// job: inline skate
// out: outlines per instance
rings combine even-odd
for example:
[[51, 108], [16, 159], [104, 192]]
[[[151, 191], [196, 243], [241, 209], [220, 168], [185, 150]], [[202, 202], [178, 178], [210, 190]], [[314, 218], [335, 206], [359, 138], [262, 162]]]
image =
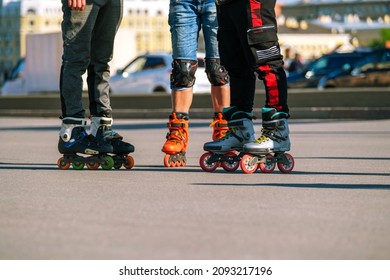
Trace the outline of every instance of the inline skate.
[[103, 143], [105, 142], [110, 144], [113, 148], [112, 152], [108, 152], [112, 158], [114, 162], [113, 167], [116, 169], [120, 169], [122, 166], [127, 169], [131, 169], [134, 165], [134, 161], [133, 157], [128, 154], [133, 153], [135, 149], [133, 145], [129, 143], [123, 141], [123, 137], [116, 132], [117, 131], [112, 130], [113, 119], [109, 117], [94, 117], [94, 115], [91, 119], [91, 135], [94, 135], [98, 141]]
[[186, 151], [188, 144], [189, 137], [188, 130], [188, 121], [189, 119], [188, 114], [183, 113], [173, 112], [169, 117], [169, 121], [167, 124], [169, 131], [166, 136], [166, 140], [167, 139], [162, 148], [162, 152], [166, 153], [164, 160], [164, 167], [178, 167], [186, 165]]
[[234, 172], [238, 167], [242, 155], [241, 151], [244, 144], [255, 140], [254, 134], [254, 130], [252, 121], [253, 117], [251, 113], [240, 111], [235, 107], [231, 107], [224, 109], [223, 114], [228, 122], [228, 127], [229, 129], [223, 137], [214, 141], [205, 143], [203, 148], [206, 152], [200, 158], [199, 162], [200, 166], [204, 171], [209, 172], [215, 171], [220, 165], [225, 170], [229, 172]]
[[72, 169], [81, 170], [86, 165], [88, 169], [96, 169], [100, 166], [107, 170], [112, 168], [114, 164], [113, 159], [106, 154], [113, 151], [113, 146], [108, 143], [98, 141], [94, 136], [87, 134], [85, 128], [87, 121], [82, 118], [77, 118], [65, 117], [62, 121], [58, 146], [58, 150], [63, 156], [57, 160], [58, 167], [63, 170], [69, 169], [72, 164]]
[[288, 113], [278, 112], [273, 108], [262, 108], [262, 133], [260, 137], [253, 142], [245, 144], [243, 147], [244, 154], [240, 162], [240, 166], [244, 173], [250, 174], [254, 172], [258, 169], [265, 173], [271, 173], [277, 165], [279, 170], [284, 173], [288, 173], [292, 171], [294, 167], [294, 158], [289, 154], [285, 152], [290, 150], [289, 128], [287, 121]]

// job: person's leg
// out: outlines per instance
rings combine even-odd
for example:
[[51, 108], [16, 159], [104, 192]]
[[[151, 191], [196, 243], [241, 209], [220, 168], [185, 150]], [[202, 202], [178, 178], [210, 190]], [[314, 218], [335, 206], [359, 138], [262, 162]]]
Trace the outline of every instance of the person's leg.
[[97, 16], [91, 43], [91, 61], [88, 67], [88, 78], [87, 76], [89, 99], [89, 106], [91, 114], [91, 134], [95, 136], [102, 141], [106, 141], [112, 145], [114, 154], [125, 155], [134, 152], [134, 146], [129, 143], [124, 142], [122, 136], [112, 129], [113, 122], [112, 109], [110, 105], [109, 88], [110, 69], [108, 64], [111, 60], [113, 55], [114, 42], [116, 33], [118, 29], [122, 18], [123, 0], [107, 0], [104, 5], [99, 7], [99, 11]]
[[82, 76], [85, 72], [90, 60], [90, 51], [91, 39], [93, 28], [97, 14], [97, 7], [93, 4], [89, 3], [82, 12], [73, 10], [68, 7], [68, 1], [62, 0], [63, 19], [62, 26], [63, 48], [62, 63], [60, 77], [60, 93], [62, 114], [61, 128], [59, 134], [58, 151], [63, 154], [74, 154], [78, 153], [93, 154], [112, 152], [112, 146], [108, 144], [98, 143], [97, 139], [87, 134], [85, 129], [86, 125], [85, 112], [82, 102], [82, 93], [83, 83]]
[[197, 5], [193, 0], [173, 1], [170, 2], [169, 21], [171, 35], [173, 55], [172, 53], [173, 60], [171, 80], [172, 98], [172, 111], [184, 113], [188, 114], [193, 100], [193, 92], [192, 88], [195, 81], [195, 73], [197, 69], [197, 57], [198, 39], [200, 26], [196, 9]]
[[195, 73], [197, 69], [197, 53], [199, 28], [196, 10], [197, 5], [191, 0], [186, 0], [178, 1], [170, 0], [169, 21], [171, 34], [173, 54], [173, 58], [171, 80], [171, 92], [172, 112], [169, 117], [168, 127], [169, 131], [166, 137], [166, 141], [161, 149], [166, 155], [163, 162], [166, 167], [183, 166], [186, 164], [186, 160], [185, 153], [187, 148], [189, 136], [188, 129], [189, 112], [192, 103], [193, 95], [192, 87], [195, 81]]
[[[242, 26], [242, 18], [245, 18], [246, 11], [240, 1], [235, 1], [224, 5], [218, 6], [219, 11], [218, 15], [219, 27], [218, 33], [219, 47], [221, 58], [221, 63], [227, 68], [230, 78], [231, 100], [230, 107], [224, 109], [223, 113], [228, 122], [229, 130], [222, 139], [204, 144], [204, 150], [219, 153], [224, 153], [233, 150], [240, 150], [244, 144], [254, 140], [254, 131], [252, 121], [253, 116], [252, 111], [255, 86], [255, 75], [253, 69], [248, 62], [251, 57], [249, 51], [249, 57], [244, 48], [246, 40], [245, 34], [245, 30]], [[239, 31], [244, 31], [244, 37]]]
[[91, 60], [88, 69], [88, 78], [87, 76], [89, 99], [89, 108], [92, 116], [99, 116], [112, 117], [112, 109], [110, 105], [109, 88], [110, 68], [108, 63], [112, 60], [115, 36], [120, 24], [122, 18], [123, 0], [108, 0], [105, 5], [99, 7], [99, 9], [91, 40]]
[[262, 109], [262, 135], [253, 143], [245, 144], [244, 149], [246, 152], [261, 153], [265, 154], [271, 152], [282, 152], [290, 150], [289, 129], [287, 121], [289, 117], [289, 110], [287, 102], [287, 81], [283, 66], [283, 57], [280, 52], [280, 48], [278, 43], [276, 19], [274, 10], [275, 0], [262, 3], [254, 1], [248, 2], [248, 15], [250, 15], [248, 34], [248, 41], [254, 58], [256, 62], [259, 78], [263, 80], [265, 86], [266, 96], [265, 106]]
[[213, 128], [212, 139], [215, 140], [222, 138], [226, 133], [228, 129], [227, 122], [224, 118], [222, 113], [223, 109], [229, 107], [230, 103], [230, 90], [228, 74], [224, 66], [221, 64], [217, 38], [218, 26], [216, 6], [214, 0], [206, 0], [201, 8], [202, 12], [200, 19], [204, 37], [205, 49], [205, 66], [208, 79], [211, 85], [211, 96], [214, 115], [211, 125]]
[[62, 63], [60, 77], [60, 91], [61, 101], [62, 117], [68, 117], [85, 118], [85, 111], [82, 102], [82, 97], [83, 81], [82, 76], [85, 72], [90, 62], [91, 40], [93, 30], [98, 11], [97, 5], [88, 3], [83, 11], [76, 11], [69, 8], [67, 0], [62, 0], [63, 20], [61, 25], [62, 29], [63, 47]]
[[246, 32], [247, 32], [247, 18], [245, 1], [234, 1], [227, 4], [219, 6], [220, 11], [218, 15], [219, 28], [218, 31], [219, 49], [221, 58], [221, 64], [225, 66], [229, 74], [230, 84], [230, 106], [235, 106], [240, 110], [248, 113], [252, 113], [253, 108], [256, 78], [254, 70], [254, 63], [252, 55], [248, 48]]

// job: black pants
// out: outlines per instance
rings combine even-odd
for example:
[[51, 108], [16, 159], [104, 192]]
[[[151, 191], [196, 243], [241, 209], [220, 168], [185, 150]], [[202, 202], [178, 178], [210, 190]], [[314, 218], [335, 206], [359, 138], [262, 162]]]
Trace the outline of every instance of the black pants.
[[111, 117], [112, 111], [109, 95], [109, 80], [110, 76], [109, 61], [112, 59], [115, 36], [122, 18], [123, 0], [87, 0], [87, 5], [83, 11], [78, 11], [68, 8], [68, 0], [62, 0], [63, 19], [62, 23], [63, 51], [61, 72], [60, 79], [60, 87], [62, 114], [63, 117], [68, 117], [85, 118], [85, 111], [82, 102], [82, 97], [83, 83], [82, 76], [87, 70], [88, 74], [87, 80], [89, 99], [89, 104], [90, 114], [94, 116], [104, 116]]
[[235, 0], [223, 5], [218, 6], [218, 21], [219, 25], [218, 34], [219, 49], [221, 60], [221, 64], [225, 66], [228, 71], [230, 76], [231, 96], [231, 106], [237, 106], [241, 111], [252, 112], [254, 104], [254, 99], [256, 80], [256, 72], [259, 78], [264, 82], [266, 94], [265, 107], [275, 108], [279, 111], [287, 113], [289, 112], [287, 101], [287, 86], [286, 75], [283, 68], [283, 60], [278, 42], [276, 21], [274, 9], [276, 0]]

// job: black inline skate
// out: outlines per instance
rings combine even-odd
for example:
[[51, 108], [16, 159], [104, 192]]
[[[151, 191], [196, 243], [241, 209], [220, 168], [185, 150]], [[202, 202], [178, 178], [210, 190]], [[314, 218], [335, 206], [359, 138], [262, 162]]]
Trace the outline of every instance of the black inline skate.
[[63, 155], [57, 162], [58, 167], [63, 170], [69, 169], [72, 164], [72, 169], [81, 170], [86, 165], [88, 169], [98, 169], [99, 166], [106, 170], [111, 169], [114, 165], [114, 161], [107, 153], [113, 153], [113, 147], [110, 143], [100, 142], [93, 136], [88, 134], [85, 129], [86, 124], [86, 120], [82, 118], [75, 118], [67, 117], [62, 120], [62, 123], [58, 145], [59, 152]]
[[109, 117], [91, 117], [91, 135], [94, 135], [99, 143], [109, 143], [113, 147], [112, 152], [108, 152], [114, 161], [113, 167], [116, 169], [120, 169], [122, 166], [127, 169], [131, 169], [134, 165], [134, 161], [133, 157], [128, 154], [133, 153], [135, 149], [133, 145], [129, 143], [123, 141], [123, 137], [116, 132], [117, 131], [112, 130], [113, 119]]

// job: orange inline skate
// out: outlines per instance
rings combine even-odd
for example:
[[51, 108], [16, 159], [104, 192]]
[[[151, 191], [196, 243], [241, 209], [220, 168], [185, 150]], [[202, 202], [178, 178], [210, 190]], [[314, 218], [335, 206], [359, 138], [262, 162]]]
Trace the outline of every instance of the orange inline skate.
[[188, 144], [189, 135], [188, 134], [188, 114], [173, 112], [169, 117], [169, 121], [167, 125], [169, 130], [167, 134], [166, 139], [167, 139], [162, 148], [162, 152], [166, 153], [164, 160], [164, 167], [178, 167], [186, 165], [186, 151]]

